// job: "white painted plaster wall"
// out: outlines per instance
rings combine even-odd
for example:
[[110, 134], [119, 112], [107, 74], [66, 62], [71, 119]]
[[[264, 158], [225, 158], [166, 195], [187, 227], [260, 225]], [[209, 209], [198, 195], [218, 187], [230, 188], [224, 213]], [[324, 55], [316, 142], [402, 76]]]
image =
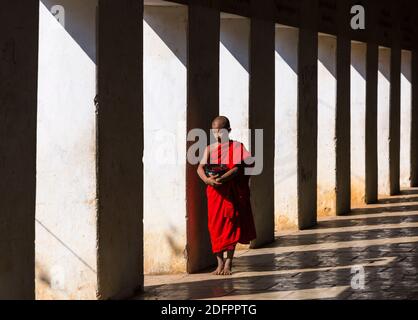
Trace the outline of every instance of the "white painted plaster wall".
[[335, 215], [336, 205], [335, 195], [336, 177], [336, 160], [335, 137], [336, 95], [336, 38], [328, 35], [320, 34], [318, 37], [318, 194], [317, 198], [318, 212], [319, 216]]
[[378, 76], [378, 105], [377, 109], [378, 129], [378, 195], [381, 196], [389, 195], [390, 191], [389, 178], [389, 122], [390, 94], [390, 67], [391, 51], [389, 48], [379, 47]]
[[248, 149], [249, 146], [249, 135], [248, 131], [249, 125], [249, 63], [250, 29], [250, 19], [237, 16], [229, 15], [222, 13], [220, 25], [220, 114], [228, 117], [231, 123], [232, 130], [230, 136], [233, 139], [243, 142]]
[[96, 295], [96, 208], [96, 182], [95, 107], [93, 101], [96, 92], [95, 31], [96, 0], [63, 0], [59, 3], [65, 7], [66, 28], [59, 24], [49, 11], [54, 2], [42, 0], [40, 8], [38, 117], [37, 150], [36, 244], [37, 282], [37, 298], [82, 299], [94, 299]]
[[186, 243], [186, 179], [185, 175], [186, 161], [186, 116], [187, 94], [187, 7], [167, 7], [145, 6], [144, 15], [144, 169], [144, 259], [145, 273], [186, 272], [186, 261], [183, 254]]
[[410, 155], [411, 147], [410, 149], [411, 133], [411, 109], [412, 97], [411, 92], [412, 88], [411, 81], [411, 63], [412, 55], [411, 51], [402, 50], [401, 59], [401, 133], [400, 156], [400, 188], [406, 188], [410, 187], [410, 170], [411, 166], [410, 162], [411, 158]]
[[298, 44], [299, 32], [297, 28], [293, 28], [281, 25], [276, 25], [275, 46], [275, 121], [275, 203], [275, 225], [277, 230], [293, 228], [297, 228], [298, 224], [297, 207], [297, 114], [298, 92]]
[[366, 63], [367, 45], [364, 43], [353, 42], [351, 49], [351, 99], [351, 200], [352, 206], [357, 206], [365, 204], [365, 136], [366, 114]]

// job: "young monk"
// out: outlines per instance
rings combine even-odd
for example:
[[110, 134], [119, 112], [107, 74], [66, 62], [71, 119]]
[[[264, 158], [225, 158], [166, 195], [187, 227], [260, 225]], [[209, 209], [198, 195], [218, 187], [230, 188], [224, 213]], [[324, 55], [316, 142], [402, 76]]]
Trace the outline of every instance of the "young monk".
[[[220, 275], [232, 275], [232, 262], [236, 244], [238, 243], [247, 244], [252, 240], [256, 238], [256, 234], [251, 207], [250, 198], [249, 175], [244, 175], [245, 159], [251, 156], [242, 143], [228, 139], [231, 130], [229, 120], [223, 116], [218, 116], [212, 122], [212, 132], [217, 141], [206, 148], [197, 170], [198, 176], [208, 185], [206, 190], [208, 205], [208, 226], [212, 246], [212, 250], [216, 257], [218, 265], [213, 274]], [[223, 164], [227, 166], [226, 172], [221, 175], [213, 175], [207, 176], [205, 170], [206, 164]], [[226, 251], [226, 259], [223, 257]]]

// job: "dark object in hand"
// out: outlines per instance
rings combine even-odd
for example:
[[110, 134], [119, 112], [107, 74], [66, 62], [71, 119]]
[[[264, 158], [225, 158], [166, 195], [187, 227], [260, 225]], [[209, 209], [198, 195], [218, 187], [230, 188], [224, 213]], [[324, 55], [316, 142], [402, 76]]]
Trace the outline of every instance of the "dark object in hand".
[[220, 164], [206, 164], [204, 168], [206, 176], [210, 177], [212, 175], [217, 175], [220, 177], [228, 171], [228, 167], [226, 165]]

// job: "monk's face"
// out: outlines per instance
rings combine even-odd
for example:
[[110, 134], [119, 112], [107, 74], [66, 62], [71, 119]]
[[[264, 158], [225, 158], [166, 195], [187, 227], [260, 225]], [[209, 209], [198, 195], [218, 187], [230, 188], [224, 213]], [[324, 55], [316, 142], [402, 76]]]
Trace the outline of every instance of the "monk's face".
[[215, 120], [212, 124], [212, 132], [215, 137], [215, 139], [219, 142], [223, 141], [227, 141], [229, 138], [229, 131], [226, 127], [225, 129], [225, 123], [222, 121]]

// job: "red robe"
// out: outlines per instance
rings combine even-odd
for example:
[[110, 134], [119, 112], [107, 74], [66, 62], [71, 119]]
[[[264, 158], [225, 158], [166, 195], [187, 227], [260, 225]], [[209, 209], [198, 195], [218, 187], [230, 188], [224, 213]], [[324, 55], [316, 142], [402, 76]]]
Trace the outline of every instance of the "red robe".
[[[212, 247], [212, 251], [216, 253], [221, 251], [233, 249], [237, 243], [247, 244], [252, 240], [256, 238], [256, 234], [250, 199], [249, 176], [245, 174], [241, 165], [239, 173], [229, 181], [218, 187], [213, 187], [208, 185], [206, 190], [208, 203], [208, 226]], [[217, 146], [217, 150], [212, 150], [209, 154], [209, 163], [226, 164], [229, 169], [241, 164], [250, 154], [240, 142], [231, 140]]]

